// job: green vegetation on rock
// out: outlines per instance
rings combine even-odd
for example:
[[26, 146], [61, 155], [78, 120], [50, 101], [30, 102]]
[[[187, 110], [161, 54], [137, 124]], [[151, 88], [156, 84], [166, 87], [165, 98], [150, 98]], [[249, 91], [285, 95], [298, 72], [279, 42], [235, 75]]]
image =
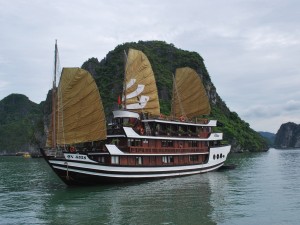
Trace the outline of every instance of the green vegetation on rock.
[[216, 128], [216, 131], [220, 131], [224, 133], [224, 140], [227, 140], [232, 146], [233, 151], [237, 152], [250, 151], [254, 152], [259, 151], [265, 151], [268, 149], [268, 145], [266, 141], [260, 136], [260, 134], [251, 129], [248, 123], [240, 119], [240, 118], [236, 112], [224, 113], [219, 107], [213, 106], [212, 108], [211, 119], [217, 119], [223, 125]]
[[20, 94], [12, 94], [0, 101], [0, 137], [1, 135], [0, 144], [0, 152], [4, 152], [9, 153], [21, 151], [28, 151], [34, 147], [38, 144], [38, 134], [37, 130], [43, 130], [42, 111], [40, 105], [32, 102], [25, 96]]
[[268, 148], [267, 142], [244, 121], [234, 112], [231, 112], [217, 93], [204, 64], [203, 59], [198, 53], [182, 50], [177, 48], [172, 44], [168, 44], [162, 41], [140, 41], [137, 43], [127, 43], [117, 46], [114, 50], [109, 52], [105, 58], [100, 63], [97, 59], [92, 58], [85, 62], [82, 67], [90, 72], [94, 76], [102, 98], [106, 114], [108, 118], [112, 110], [117, 108], [117, 96], [122, 94], [122, 90], [124, 75], [124, 67], [125, 63], [124, 52], [127, 52], [129, 48], [140, 50], [148, 57], [155, 75], [160, 99], [161, 112], [166, 115], [170, 114], [172, 90], [172, 77], [175, 72], [176, 68], [185, 67], [187, 66], [193, 68], [201, 77], [206, 88], [212, 108], [212, 112], [210, 118], [219, 120], [224, 126], [216, 129], [224, 133], [224, 139], [229, 141], [233, 147], [233, 151], [266, 151]]

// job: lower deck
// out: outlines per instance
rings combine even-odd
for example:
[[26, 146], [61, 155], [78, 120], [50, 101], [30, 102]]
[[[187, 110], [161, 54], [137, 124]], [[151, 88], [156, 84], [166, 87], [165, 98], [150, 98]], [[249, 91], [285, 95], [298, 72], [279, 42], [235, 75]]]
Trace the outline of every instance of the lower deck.
[[148, 166], [152, 167], [161, 166], [175, 166], [190, 165], [199, 164], [207, 162], [208, 158], [208, 154], [202, 155], [117, 155], [113, 156], [109, 155], [97, 155], [89, 154], [89, 158], [92, 160], [104, 165], [129, 166]]

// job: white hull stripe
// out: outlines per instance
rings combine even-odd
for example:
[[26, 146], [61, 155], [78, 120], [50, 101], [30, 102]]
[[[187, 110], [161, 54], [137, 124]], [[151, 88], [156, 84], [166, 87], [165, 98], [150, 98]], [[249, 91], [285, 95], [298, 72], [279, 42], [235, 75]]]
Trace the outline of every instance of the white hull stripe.
[[95, 172], [86, 170], [77, 169], [69, 168], [58, 166], [54, 166], [52, 167], [56, 170], [74, 172], [74, 173], [91, 175], [96, 176], [102, 177], [119, 178], [152, 178], [167, 177], [180, 176], [189, 175], [208, 172], [216, 169], [222, 166], [224, 164], [222, 163], [212, 167], [195, 170], [189, 171], [184, 171], [180, 172], [180, 171], [168, 173], [157, 173], [152, 173], [148, 174], [144, 173], [140, 174], [127, 174], [129, 173], [124, 174], [99, 172]]
[[220, 160], [215, 160], [214, 163], [198, 164], [194, 165], [176, 166], [160, 166], [152, 167], [130, 166], [112, 166], [98, 165], [81, 162], [76, 162], [65, 160], [49, 160], [49, 163], [53, 166], [58, 166], [67, 168], [75, 168], [83, 170], [87, 170], [104, 171], [111, 173], [147, 173], [152, 172], [156, 173], [163, 172], [182, 171], [187, 170], [192, 170], [203, 169], [209, 167], [213, 167], [222, 163], [224, 163], [225, 159], [218, 159]]

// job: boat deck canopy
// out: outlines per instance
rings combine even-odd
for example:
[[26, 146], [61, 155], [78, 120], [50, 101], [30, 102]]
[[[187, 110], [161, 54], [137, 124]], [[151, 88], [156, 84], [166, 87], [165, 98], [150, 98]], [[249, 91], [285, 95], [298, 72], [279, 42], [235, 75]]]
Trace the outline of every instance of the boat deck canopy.
[[135, 118], [140, 119], [140, 118], [139, 114], [134, 112], [123, 110], [115, 110], [117, 111], [113, 111], [114, 118]]

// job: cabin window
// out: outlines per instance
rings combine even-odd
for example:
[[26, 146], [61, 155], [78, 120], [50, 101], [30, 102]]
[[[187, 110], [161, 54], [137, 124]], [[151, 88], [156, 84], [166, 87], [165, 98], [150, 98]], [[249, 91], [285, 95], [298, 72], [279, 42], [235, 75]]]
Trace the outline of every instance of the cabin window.
[[199, 156], [197, 155], [192, 155], [189, 157], [191, 162], [198, 161], [199, 160]]
[[141, 139], [128, 139], [128, 146], [142, 146], [142, 142]]
[[173, 147], [173, 141], [169, 140], [162, 140], [161, 145], [163, 147]]
[[156, 136], [160, 134], [159, 133], [161, 129], [160, 130], [160, 125], [158, 124], [156, 124], [155, 129], [155, 134]]
[[162, 162], [165, 163], [167, 163], [167, 156], [163, 156], [162, 158]]
[[179, 148], [183, 148], [183, 142], [181, 140], [179, 143]]
[[151, 164], [154, 165], [156, 164], [156, 157], [155, 156], [151, 156], [150, 159]]
[[142, 141], [142, 144], [145, 148], [145, 146], [149, 146], [149, 140], [146, 139]]
[[166, 140], [162, 140], [161, 145], [163, 147], [167, 147], [167, 141]]
[[128, 126], [129, 124], [129, 118], [123, 118], [123, 126]]
[[196, 141], [189, 141], [188, 144], [189, 147], [198, 147], [198, 142]]
[[135, 146], [142, 146], [142, 140], [140, 139], [135, 139]]
[[137, 120], [136, 118], [129, 118], [128, 123], [131, 125], [129, 126], [134, 126], [136, 124]]
[[174, 157], [172, 156], [163, 156], [162, 158], [162, 162], [166, 164], [171, 163], [175, 162], [174, 161]]
[[117, 128], [117, 129], [121, 127], [122, 121], [120, 118], [115, 118], [117, 119], [114, 119], [112, 126], [113, 128]]
[[111, 164], [119, 164], [119, 156], [111, 156]]
[[117, 138], [115, 138], [111, 140], [111, 144], [118, 145], [119, 143], [119, 139]]
[[136, 165], [142, 165], [142, 157], [136, 157]]
[[99, 164], [100, 163], [104, 163], [105, 161], [105, 157], [103, 156], [99, 156], [98, 159]]
[[197, 131], [195, 127], [190, 127], [188, 131], [189, 134], [195, 134]]

